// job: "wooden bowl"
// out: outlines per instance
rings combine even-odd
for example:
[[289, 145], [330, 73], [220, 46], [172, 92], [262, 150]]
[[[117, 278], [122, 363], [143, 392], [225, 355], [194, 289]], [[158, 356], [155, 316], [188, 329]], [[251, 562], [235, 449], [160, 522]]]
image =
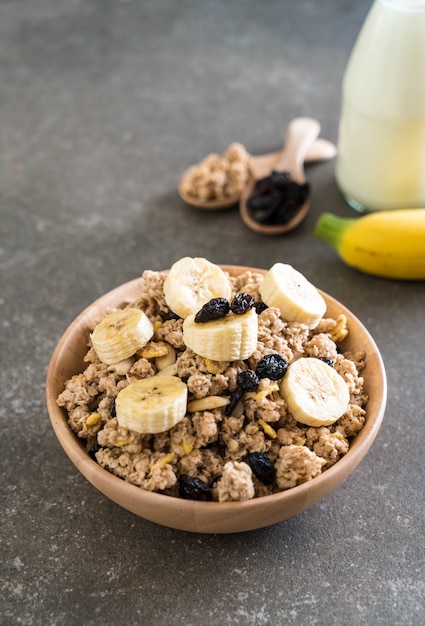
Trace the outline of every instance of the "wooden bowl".
[[[309, 508], [336, 488], [356, 467], [369, 450], [379, 430], [385, 412], [387, 389], [385, 369], [377, 346], [369, 333], [358, 319], [345, 307], [333, 298], [322, 292], [327, 304], [327, 316], [335, 317], [342, 312], [348, 319], [350, 332], [344, 343], [344, 350], [361, 351], [366, 352], [366, 366], [363, 371], [365, 392], [370, 396], [366, 407], [367, 415], [366, 424], [351, 444], [350, 450], [336, 464], [314, 479], [286, 491], [242, 502], [200, 502], [176, 498], [144, 490], [117, 477], [101, 467], [89, 457], [82, 443], [71, 430], [67, 423], [66, 411], [57, 405], [56, 400], [67, 379], [84, 369], [83, 358], [87, 350], [86, 344], [89, 331], [107, 309], [136, 299], [140, 291], [141, 279], [136, 279], [113, 290], [94, 302], [73, 321], [60, 340], [52, 356], [48, 370], [46, 384], [47, 406], [52, 426], [63, 449], [77, 469], [103, 494], [124, 508], [141, 517], [164, 526], [185, 531], [201, 533], [235, 533], [266, 527], [291, 517]], [[236, 275], [248, 269], [264, 273], [259, 269], [237, 266], [221, 266], [232, 275]]]

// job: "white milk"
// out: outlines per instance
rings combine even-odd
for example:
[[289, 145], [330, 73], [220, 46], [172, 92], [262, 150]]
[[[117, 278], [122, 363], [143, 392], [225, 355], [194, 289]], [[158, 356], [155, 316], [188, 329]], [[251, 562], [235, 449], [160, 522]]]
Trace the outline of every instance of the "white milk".
[[336, 175], [337, 181], [349, 204], [359, 210], [378, 210], [425, 206], [425, 0], [376, 0], [371, 9], [352, 52], [343, 81], [343, 93]]

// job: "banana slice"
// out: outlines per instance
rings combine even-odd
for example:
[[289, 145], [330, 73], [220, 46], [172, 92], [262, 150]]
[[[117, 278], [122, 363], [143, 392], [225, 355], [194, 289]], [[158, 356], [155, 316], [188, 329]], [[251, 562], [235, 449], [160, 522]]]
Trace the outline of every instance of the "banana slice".
[[266, 305], [280, 309], [282, 316], [286, 321], [306, 323], [310, 328], [316, 326], [326, 311], [326, 305], [325, 301], [318, 291], [304, 276], [290, 265], [276, 262], [270, 269], [265, 276], [259, 287], [261, 298]]
[[232, 361], [248, 359], [253, 353], [257, 346], [258, 318], [254, 309], [250, 309], [247, 313], [240, 315], [230, 313], [225, 317], [203, 323], [195, 323], [193, 314], [185, 318], [183, 325], [183, 338], [186, 346], [202, 357], [215, 361]]
[[109, 365], [117, 363], [135, 354], [137, 350], [141, 349], [150, 340], [154, 333], [153, 325], [145, 313], [139, 309], [131, 307], [116, 311], [106, 317], [96, 326], [91, 335], [92, 344], [97, 355], [102, 362]]
[[167, 431], [179, 422], [186, 415], [188, 390], [186, 384], [177, 377], [162, 375], [139, 380], [130, 384], [118, 393], [115, 404], [117, 420], [119, 425], [142, 434], [152, 434]]
[[206, 302], [214, 298], [223, 297], [229, 300], [232, 292], [231, 285], [225, 273], [216, 265], [203, 258], [183, 257], [172, 266], [164, 283], [164, 295], [167, 304], [174, 313], [185, 319], [189, 314], [196, 314]]
[[286, 402], [289, 410], [298, 422], [311, 426], [327, 426], [332, 424], [344, 414], [348, 407], [350, 396], [347, 384], [341, 376], [330, 366], [319, 359], [302, 357], [290, 364], [287, 371], [280, 384], [280, 391]]

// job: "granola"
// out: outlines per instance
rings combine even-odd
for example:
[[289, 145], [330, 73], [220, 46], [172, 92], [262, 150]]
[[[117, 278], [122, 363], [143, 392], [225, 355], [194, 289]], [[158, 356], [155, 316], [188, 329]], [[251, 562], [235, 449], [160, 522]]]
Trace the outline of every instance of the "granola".
[[[175, 497], [181, 496], [181, 476], [199, 488], [199, 481], [208, 486], [209, 498], [215, 501], [240, 501], [279, 492], [313, 479], [336, 463], [349, 450], [351, 441], [365, 424], [367, 397], [364, 392], [362, 372], [365, 362], [365, 353], [342, 353], [339, 344], [349, 331], [345, 317], [323, 318], [313, 329], [302, 323], [285, 321], [278, 308], [268, 307], [258, 312], [258, 336], [256, 349], [248, 359], [231, 362], [212, 361], [200, 356], [185, 346], [183, 338], [183, 320], [175, 318], [166, 303], [163, 290], [166, 272], [144, 271], [139, 299], [129, 305], [143, 310], [152, 322], [154, 335], [141, 352], [116, 364], [108, 365], [100, 361], [88, 335], [84, 371], [68, 379], [56, 402], [66, 410], [69, 427], [78, 437], [84, 440], [87, 450], [102, 468], [139, 487]], [[350, 398], [347, 412], [331, 426], [312, 427], [298, 422], [290, 412], [280, 391], [279, 382], [263, 376], [256, 391], [242, 393], [230, 415], [226, 415], [225, 405], [213, 399], [232, 396], [238, 388], [237, 375], [248, 370], [254, 370], [261, 358], [274, 353], [281, 355], [288, 363], [303, 356], [331, 360], [334, 370], [346, 381]], [[119, 392], [133, 381], [155, 376], [162, 365], [161, 359], [168, 359], [174, 374], [187, 384], [189, 405], [193, 408], [171, 429], [156, 434], [140, 433], [119, 425], [115, 411], [115, 400]], [[229, 279], [233, 293], [249, 293], [258, 302], [262, 274], [248, 271]], [[271, 484], [261, 480], [252, 470], [248, 460], [254, 454], [271, 464], [276, 477]], [[205, 404], [195, 404], [205, 399]]]

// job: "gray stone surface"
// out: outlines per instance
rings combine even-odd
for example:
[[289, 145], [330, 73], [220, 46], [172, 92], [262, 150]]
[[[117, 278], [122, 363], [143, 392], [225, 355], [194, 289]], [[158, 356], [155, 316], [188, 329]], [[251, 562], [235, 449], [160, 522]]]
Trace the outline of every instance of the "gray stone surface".
[[[333, 251], [313, 239], [312, 228], [320, 212], [330, 210], [341, 215], [351, 215], [335, 184], [333, 162], [311, 166], [308, 173], [314, 192], [311, 213], [299, 229], [286, 237], [263, 238], [244, 228], [235, 209], [215, 214], [196, 211], [179, 200], [175, 186], [183, 169], [212, 151], [223, 151], [232, 140], [242, 141], [253, 154], [280, 147], [285, 126], [295, 115], [319, 118], [324, 136], [336, 142], [342, 77], [352, 44], [371, 3], [367, 0], [272, 0], [263, 3], [247, 0], [205, 2], [162, 0], [4, 0], [0, 5], [0, 101], [1, 325], [2, 523], [1, 624], [50, 625], [173, 624], [411, 625], [424, 623], [423, 520], [423, 372], [425, 289], [423, 283], [389, 281], [358, 274], [341, 263]], [[99, 494], [68, 461], [50, 426], [44, 399], [44, 380], [52, 349], [71, 320], [96, 297], [149, 269], [166, 268], [183, 255], [204, 256], [213, 261], [267, 267], [279, 259], [297, 266], [318, 286], [342, 301], [367, 325], [382, 351], [389, 380], [388, 408], [382, 428], [369, 455], [342, 486], [307, 512], [273, 527], [240, 535], [220, 536], [192, 535], [160, 527], [128, 513]]]

